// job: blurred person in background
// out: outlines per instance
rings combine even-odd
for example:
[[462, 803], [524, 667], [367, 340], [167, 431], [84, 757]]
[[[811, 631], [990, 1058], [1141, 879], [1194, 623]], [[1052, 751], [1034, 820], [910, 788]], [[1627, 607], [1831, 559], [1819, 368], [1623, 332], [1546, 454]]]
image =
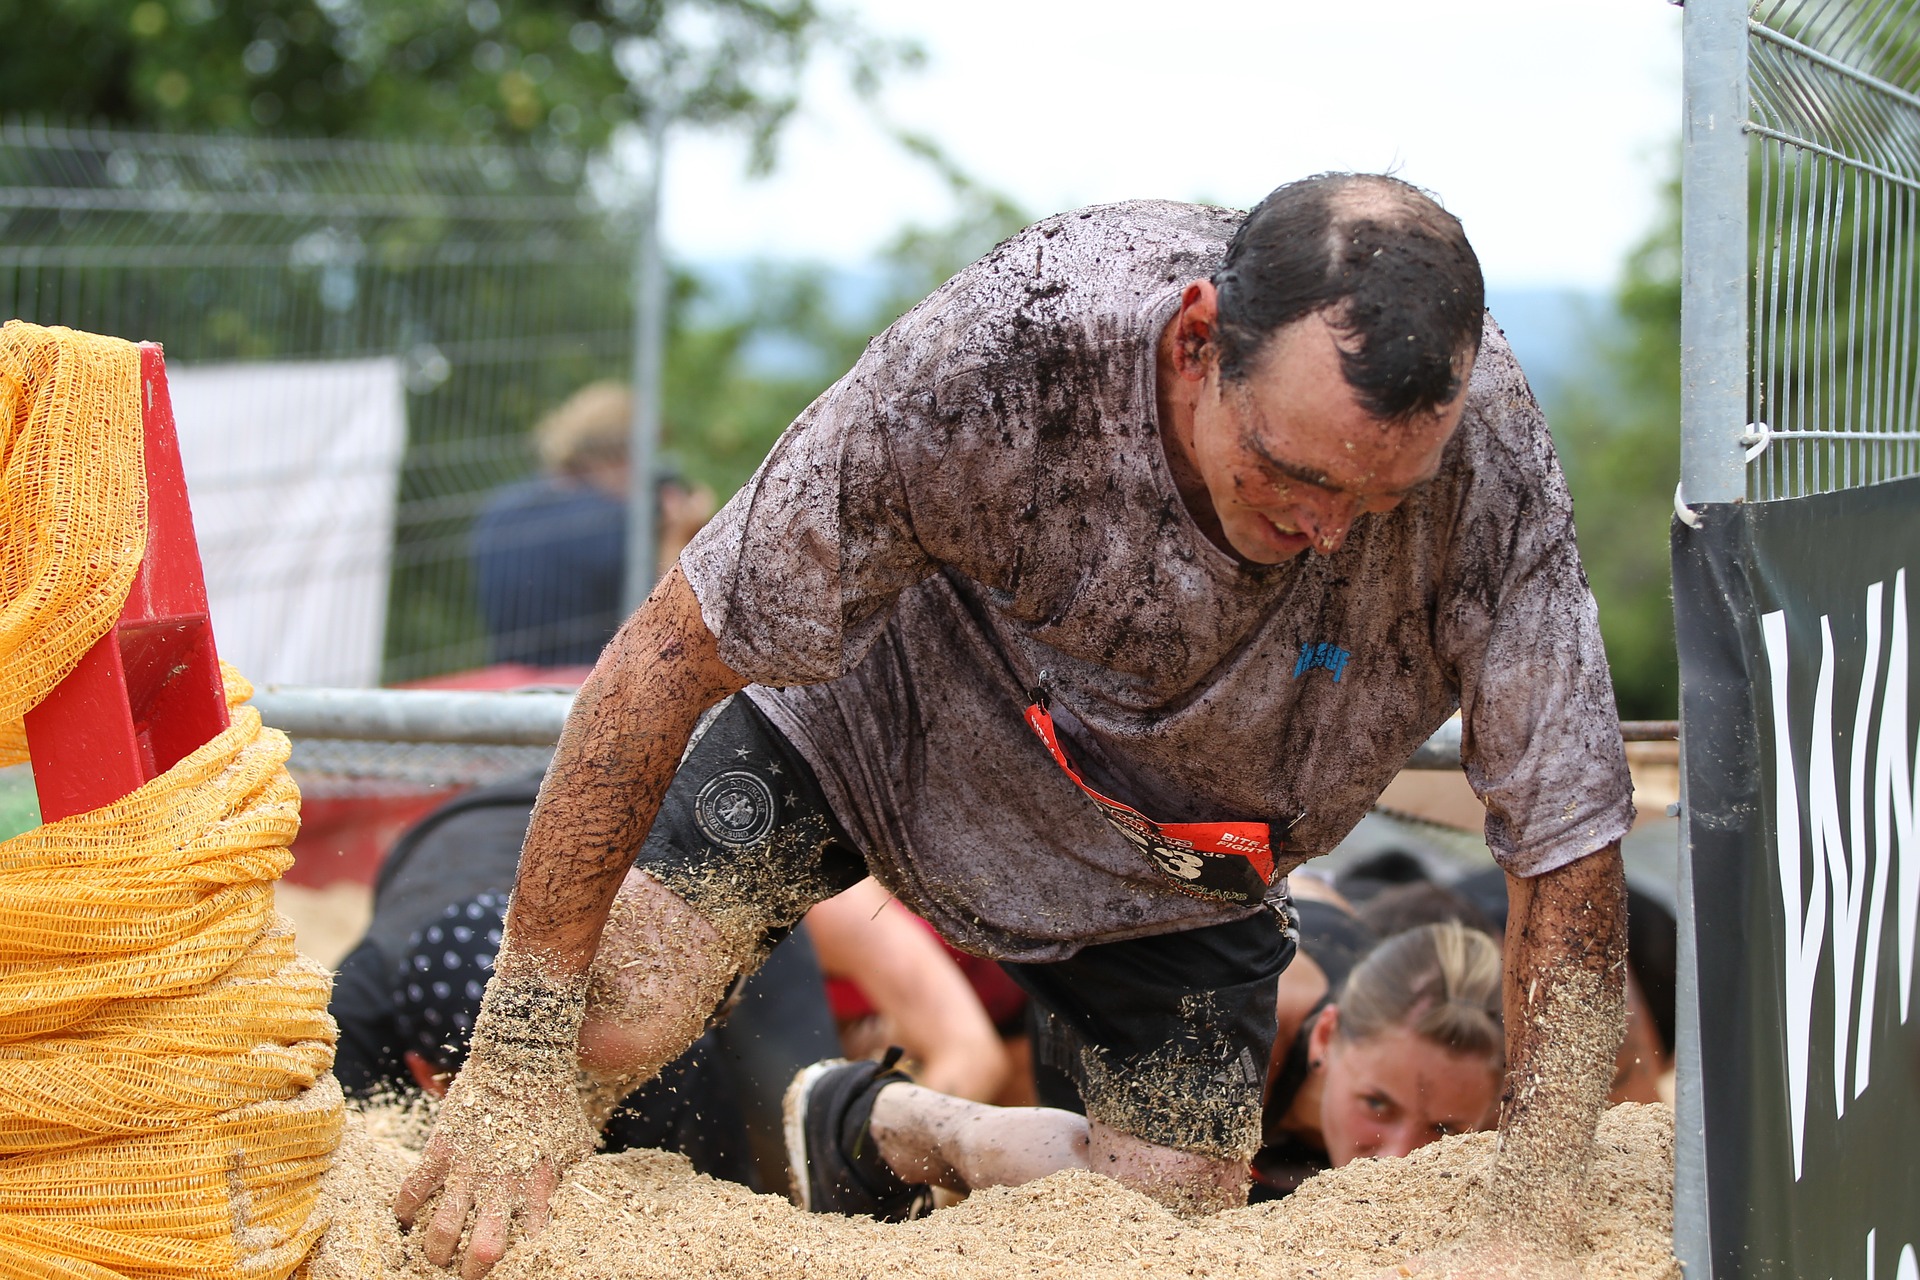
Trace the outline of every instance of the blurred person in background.
[[[542, 667], [591, 666], [624, 617], [621, 599], [625, 573], [632, 398], [625, 384], [600, 380], [581, 389], [539, 422], [533, 431], [542, 469], [536, 477], [504, 488], [490, 498], [476, 520], [471, 539], [471, 553], [491, 661]], [[664, 472], [657, 479], [659, 573], [664, 573], [716, 509], [712, 491]]]
[[[1626, 895], [1626, 1033], [1617, 1054], [1608, 1104], [1674, 1101], [1675, 994], [1677, 983], [1677, 923], [1671, 911], [1654, 895], [1630, 880]], [[1455, 921], [1501, 940], [1507, 929], [1507, 887], [1498, 868], [1490, 868], [1444, 884], [1431, 878], [1424, 864], [1404, 851], [1391, 850], [1356, 863], [1338, 878], [1339, 891], [1355, 900], [1357, 918], [1383, 939], [1430, 922]]]
[[1431, 880], [1412, 883], [1390, 885], [1367, 899], [1356, 908], [1357, 915], [1378, 937], [1385, 938], [1428, 924], [1454, 921], [1498, 938], [1493, 925], [1474, 902], [1456, 891]]

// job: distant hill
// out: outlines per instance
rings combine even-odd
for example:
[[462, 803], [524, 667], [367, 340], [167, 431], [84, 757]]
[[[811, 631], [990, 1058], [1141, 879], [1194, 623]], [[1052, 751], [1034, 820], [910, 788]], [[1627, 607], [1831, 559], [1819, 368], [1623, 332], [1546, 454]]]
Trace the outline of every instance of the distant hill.
[[1603, 331], [1609, 314], [1609, 300], [1606, 292], [1557, 287], [1531, 287], [1523, 288], [1489, 288], [1487, 296], [1488, 307], [1502, 327], [1536, 395], [1550, 410], [1561, 389], [1578, 373], [1578, 363], [1596, 334]]

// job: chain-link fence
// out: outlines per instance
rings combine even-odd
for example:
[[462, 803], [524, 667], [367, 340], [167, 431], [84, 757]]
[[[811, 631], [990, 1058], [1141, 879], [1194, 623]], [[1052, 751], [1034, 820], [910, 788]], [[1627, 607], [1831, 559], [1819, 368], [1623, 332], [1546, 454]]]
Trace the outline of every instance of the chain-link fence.
[[469, 560], [469, 529], [489, 495], [532, 470], [529, 425], [586, 381], [626, 375], [632, 352], [630, 225], [596, 200], [576, 158], [521, 150], [166, 135], [0, 124], [0, 315], [164, 343], [221, 647], [257, 680], [343, 685], [404, 681], [488, 662]]
[[1916, 218], [1920, 209], [1920, 24], [1910, 4], [1780, 0], [1757, 8], [1750, 26], [1750, 143], [1754, 173], [1751, 209], [1754, 245], [1749, 448], [1759, 449], [1750, 473], [1750, 497], [1772, 498], [1820, 492], [1915, 474], [1920, 468], [1920, 333], [1912, 313], [1920, 298]]
[[1685, 351], [1687, 375], [1685, 496], [1689, 501], [1768, 500], [1836, 490], [1920, 473], [1920, 130], [1920, 12], [1910, 0], [1758, 0], [1704, 5], [1712, 15], [1689, 16], [1689, 122], [1685, 189], [1687, 248]]

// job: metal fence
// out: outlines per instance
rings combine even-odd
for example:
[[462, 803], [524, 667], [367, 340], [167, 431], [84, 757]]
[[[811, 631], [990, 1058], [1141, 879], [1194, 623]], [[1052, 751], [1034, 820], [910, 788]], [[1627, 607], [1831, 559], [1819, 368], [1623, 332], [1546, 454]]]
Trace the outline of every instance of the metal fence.
[[468, 529], [488, 495], [531, 471], [530, 424], [585, 381], [626, 375], [632, 354], [631, 228], [596, 200], [577, 157], [522, 150], [167, 135], [0, 124], [0, 315], [164, 343], [223, 652], [256, 644], [265, 656], [243, 664], [256, 679], [345, 684], [404, 681], [488, 662], [468, 558]]
[[1688, 0], [1686, 20], [1687, 126], [1683, 198], [1685, 256], [1683, 318], [1683, 494], [1686, 502], [1783, 499], [1920, 474], [1920, 95], [1920, 6], [1901, 0]]
[[[1830, 492], [1920, 474], [1920, 3], [1915, 0], [1684, 0], [1685, 92], [1682, 186], [1682, 464], [1676, 514], [1694, 523], [1692, 504], [1776, 500]], [[1679, 1095], [1676, 1102], [1675, 1249], [1690, 1275], [1713, 1275], [1709, 1249], [1696, 945], [1691, 860], [1683, 849], [1680, 883]]]

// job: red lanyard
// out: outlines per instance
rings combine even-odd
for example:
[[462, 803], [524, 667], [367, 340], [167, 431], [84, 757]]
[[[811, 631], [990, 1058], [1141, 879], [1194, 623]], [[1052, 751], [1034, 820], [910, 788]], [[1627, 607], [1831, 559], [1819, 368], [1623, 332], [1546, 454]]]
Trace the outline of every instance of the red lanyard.
[[1261, 822], [1158, 823], [1089, 787], [1068, 761], [1058, 741], [1052, 716], [1044, 698], [1037, 694], [1024, 717], [1062, 770], [1100, 809], [1110, 823], [1153, 862], [1178, 890], [1200, 898], [1256, 904], [1263, 901], [1273, 879], [1274, 863], [1269, 824]]

